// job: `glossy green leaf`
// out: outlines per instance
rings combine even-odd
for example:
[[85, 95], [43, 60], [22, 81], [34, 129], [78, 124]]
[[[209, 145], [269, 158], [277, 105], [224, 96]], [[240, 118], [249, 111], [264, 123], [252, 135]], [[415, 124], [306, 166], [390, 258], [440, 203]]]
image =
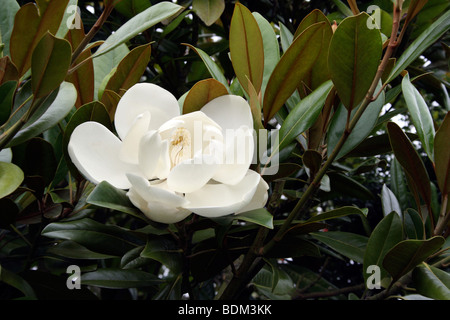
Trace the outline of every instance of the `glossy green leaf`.
[[71, 240], [83, 246], [92, 251], [108, 255], [121, 256], [128, 251], [135, 247], [138, 239], [122, 228], [115, 226], [103, 224], [88, 218], [66, 222], [57, 222], [51, 223], [44, 228], [41, 235], [54, 239]]
[[228, 91], [230, 91], [227, 79], [225, 77], [222, 71], [219, 67], [209, 55], [202, 50], [191, 45], [187, 44], [186, 44], [189, 48], [193, 50], [202, 60], [209, 72], [212, 77], [221, 83], [226, 87]]
[[100, 207], [107, 208], [130, 214], [141, 219], [146, 220], [144, 216], [140, 212], [130, 201], [126, 194], [126, 191], [116, 188], [107, 182], [103, 181], [99, 183], [88, 197], [87, 199], [87, 203]]
[[[364, 263], [363, 270], [367, 270], [368, 266], [375, 265], [380, 267], [381, 274], [380, 279], [386, 278], [387, 274], [382, 265], [383, 260], [387, 252], [402, 240], [402, 221], [398, 213], [394, 212], [391, 212], [380, 221], [374, 229], [368, 241], [364, 257]], [[370, 274], [364, 272], [364, 277], [366, 281]]]
[[228, 93], [227, 89], [218, 81], [212, 78], [198, 81], [192, 88], [191, 88], [186, 96], [184, 101], [182, 110], [184, 114], [200, 110], [205, 104], [214, 99], [223, 95], [229, 94]]
[[231, 60], [236, 76], [244, 90], [248, 93], [249, 89], [249, 80], [255, 88], [256, 92], [260, 92], [262, 83], [264, 68], [264, 56], [263, 41], [259, 27], [253, 15], [246, 7], [238, 2], [235, 7], [230, 25], [230, 38], [229, 43]]
[[356, 107], [364, 98], [372, 82], [377, 70], [382, 50], [382, 45], [380, 32], [377, 28], [369, 29], [367, 26], [368, 19], [372, 19], [367, 13], [363, 13], [344, 19], [339, 25], [332, 37], [329, 50], [328, 62], [329, 72], [341, 100], [345, 107], [350, 110]]
[[68, 41], [61, 39], [55, 37], [49, 33], [47, 33], [42, 38], [37, 45], [33, 53], [31, 63], [31, 80], [32, 90], [36, 98], [40, 98], [45, 96], [57, 88], [62, 83], [65, 78], [71, 62], [71, 47]]
[[419, 239], [419, 240], [424, 238], [424, 224], [422, 218], [418, 212], [415, 209], [409, 208], [405, 210], [404, 218], [405, 232], [409, 239]]
[[388, 78], [387, 83], [391, 81], [395, 78], [405, 69], [429, 47], [434, 43], [444, 34], [450, 29], [450, 11], [447, 10], [442, 16], [435, 21], [424, 31], [406, 48], [398, 59]]
[[26, 176], [26, 181], [27, 187], [43, 194], [44, 188], [51, 183], [55, 175], [57, 167], [57, 162], [53, 146], [47, 141], [39, 137], [35, 137], [26, 142], [25, 155], [25, 162], [23, 169]]
[[[341, 195], [343, 194], [352, 197], [361, 199], [372, 200], [375, 198], [371, 190], [362, 183], [351, 177], [342, 173], [334, 172], [329, 172], [328, 175], [330, 179], [331, 183], [331, 192], [336, 192]], [[333, 198], [333, 193], [331, 195]]]
[[[381, 92], [377, 99], [369, 104], [367, 108], [364, 112], [339, 152], [335, 160], [337, 160], [348, 154], [370, 135], [375, 127], [381, 111], [385, 102], [385, 96], [384, 92]], [[333, 152], [336, 145], [341, 138], [344, 132], [346, 124], [348, 110], [341, 105], [339, 105], [333, 116], [328, 130], [327, 141], [327, 150], [329, 155]], [[358, 108], [354, 108], [352, 111], [351, 117], [355, 114]], [[378, 84], [377, 90], [381, 90], [381, 84]]]
[[129, 19], [136, 15], [137, 14], [142, 12], [147, 9], [151, 6], [151, 2], [147, 0], [124, 0], [117, 2], [116, 0], [115, 4], [114, 9], [121, 13], [122, 14]]
[[36, 294], [33, 289], [27, 281], [20, 276], [6, 269], [0, 265], [0, 282], [3, 282], [17, 289], [23, 293], [27, 299], [37, 299]]
[[[121, 61], [115, 69], [114, 73], [112, 75], [109, 79], [105, 87], [105, 90], [110, 90], [115, 92], [119, 94], [121, 90], [128, 90], [132, 86], [138, 82], [142, 76], [150, 60], [151, 50], [151, 45], [147, 44], [135, 48], [128, 53]], [[103, 91], [99, 91], [99, 96], [103, 95]]]
[[273, 217], [271, 213], [265, 209], [263, 208], [259, 208], [261, 209], [257, 209], [245, 212], [240, 213], [235, 216], [236, 219], [249, 222], [252, 223], [257, 224], [270, 229], [273, 229]]
[[327, 81], [320, 86], [310, 94], [299, 102], [286, 118], [281, 126], [279, 134], [280, 138], [280, 150], [281, 150], [290, 144], [295, 139], [313, 125], [322, 109], [325, 103], [325, 101], [333, 86], [331, 81]]
[[67, 116], [75, 104], [77, 97], [77, 93], [73, 84], [67, 82], [63, 82], [58, 90], [53, 92], [50, 97], [44, 102], [23, 127], [15, 136], [9, 144], [9, 146], [14, 146], [19, 144], [42, 133], [57, 124]]
[[396, 281], [401, 277], [413, 269], [419, 264], [427, 259], [431, 255], [441, 248], [441, 247], [445, 241], [444, 237], [436, 236], [426, 240], [405, 240], [399, 243], [388, 252], [386, 254], [383, 261], [383, 267], [390, 273], [393, 278], [392, 283]]
[[17, 86], [17, 82], [15, 81], [9, 81], [0, 85], [0, 125], [1, 125], [7, 121], [11, 113], [13, 105], [13, 100], [14, 96]]
[[24, 178], [24, 173], [19, 167], [12, 163], [0, 162], [0, 199], [8, 195], [17, 189], [21, 184]]
[[74, 259], [84, 259], [88, 260], [105, 259], [116, 257], [113, 255], [108, 255], [92, 251], [83, 246], [78, 243], [68, 240], [59, 243], [55, 246], [50, 247], [47, 252], [53, 254], [64, 257]]
[[81, 175], [73, 164], [68, 153], [67, 147], [72, 133], [77, 126], [84, 122], [90, 121], [94, 121], [103, 124], [106, 128], [112, 129], [109, 115], [105, 108], [103, 104], [97, 101], [93, 101], [82, 106], [73, 114], [66, 126], [64, 133], [62, 142], [63, 148], [63, 152], [64, 158], [67, 164], [70, 171], [75, 177], [79, 179], [82, 177]]
[[5, 46], [3, 49], [3, 56], [10, 56], [9, 47], [10, 39], [14, 24], [14, 19], [17, 12], [19, 11], [20, 7], [16, 0], [3, 0], [2, 3], [2, 10], [0, 10], [0, 24], [1, 42], [3, 42]]
[[123, 269], [103, 268], [92, 272], [88, 272], [81, 275], [81, 284], [86, 285], [104, 288], [116, 289], [145, 287], [158, 285], [164, 282], [156, 276], [156, 275], [139, 270], [131, 269]]
[[399, 203], [394, 193], [384, 184], [382, 188], [381, 197], [383, 212], [385, 216], [389, 215], [393, 211], [397, 213], [401, 218], [402, 214], [402, 211]]
[[322, 242], [334, 250], [343, 255], [359, 263], [363, 263], [365, 249], [368, 241], [368, 238], [364, 236], [348, 232], [334, 231], [329, 231], [327, 232], [317, 232], [311, 233], [312, 237]]
[[406, 208], [410, 207], [409, 202], [410, 196], [405, 178], [405, 175], [401, 166], [397, 159], [394, 157], [391, 162], [390, 169], [390, 188], [394, 194], [397, 199], [399, 203], [400, 208]]
[[324, 37], [327, 24], [322, 22], [310, 26], [297, 37], [282, 56], [272, 73], [267, 85], [263, 103], [264, 122], [266, 123], [274, 116], [293, 93], [300, 85], [307, 75], [313, 66], [322, 47]]
[[439, 188], [442, 194], [446, 194], [450, 193], [450, 150], [449, 146], [450, 128], [450, 112], [448, 112], [436, 133], [434, 143], [435, 168], [436, 176], [438, 182]]
[[399, 126], [393, 122], [389, 122], [387, 125], [388, 132], [391, 145], [396, 158], [403, 168], [405, 172], [412, 179], [410, 179], [427, 205], [430, 206], [431, 202], [431, 189], [428, 174], [422, 161], [416, 150], [414, 148], [411, 142]]
[[10, 43], [10, 50], [11, 58], [18, 70], [21, 77], [31, 66], [32, 55], [37, 45], [43, 36], [48, 32], [55, 35], [60, 25], [69, 0], [51, 1], [37, 0], [37, 6], [33, 3], [28, 3], [22, 6], [17, 13], [15, 18], [14, 27], [11, 34]]
[[413, 280], [418, 293], [433, 299], [440, 300], [450, 300], [450, 275], [446, 272], [440, 269], [434, 267], [425, 263], [420, 264], [422, 265], [417, 266], [414, 270], [412, 274]]
[[264, 57], [264, 65], [263, 78], [262, 82], [261, 89], [262, 96], [264, 96], [265, 89], [272, 73], [276, 65], [280, 59], [280, 46], [273, 26], [260, 14], [256, 12], [252, 12], [253, 15], [260, 29], [263, 43]]
[[411, 82], [408, 73], [403, 77], [402, 86], [403, 95], [411, 117], [412, 122], [417, 132], [419, 138], [425, 151], [432, 161], [434, 158], [434, 139], [435, 133], [433, 121], [430, 111], [424, 99], [421, 95], [419, 91], [415, 88]]
[[192, 5], [192, 9], [205, 24], [205, 25], [210, 26], [216, 22], [219, 19], [225, 8], [225, 4], [224, 0], [193, 0]]
[[175, 273], [179, 272], [182, 264], [181, 261], [180, 248], [178, 248], [174, 242], [162, 237], [157, 238], [148, 240], [144, 248], [140, 254], [141, 257], [150, 259], [155, 260], [166, 266], [168, 268]]
[[106, 53], [123, 44], [127, 41], [160, 22], [171, 17], [181, 10], [183, 8], [175, 3], [164, 1], [153, 5], [144, 11], [131, 18], [105, 40], [105, 41], [98, 49], [94, 56], [97, 57]]

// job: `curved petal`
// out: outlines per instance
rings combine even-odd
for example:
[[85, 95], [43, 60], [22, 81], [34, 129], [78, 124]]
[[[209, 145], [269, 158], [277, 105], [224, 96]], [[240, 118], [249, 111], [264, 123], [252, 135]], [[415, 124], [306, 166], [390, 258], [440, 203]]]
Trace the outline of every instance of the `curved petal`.
[[137, 117], [134, 123], [128, 132], [126, 136], [122, 141], [122, 145], [119, 156], [122, 161], [134, 164], [139, 164], [138, 158], [140, 146], [140, 142], [142, 138], [148, 130], [149, 125], [150, 121], [150, 113], [147, 111]]
[[151, 220], [162, 223], [176, 223], [186, 218], [191, 212], [188, 210], [181, 207], [187, 204], [187, 200], [185, 198], [174, 193], [169, 190], [165, 182], [151, 184], [144, 178], [130, 174], [128, 177], [132, 186], [127, 194], [131, 202], [145, 214]]
[[161, 154], [163, 150], [162, 143], [160, 136], [157, 131], [151, 130], [146, 133], [140, 140], [139, 144], [139, 148], [138, 159], [139, 165], [145, 175], [147, 179], [154, 179], [156, 176], [156, 170], [158, 166], [160, 160]]
[[233, 186], [224, 184], [207, 184], [202, 188], [192, 193], [187, 193], [185, 197], [190, 203], [184, 207], [199, 215], [207, 217], [218, 217], [238, 212], [250, 203], [255, 193], [260, 182], [260, 175], [254, 171], [248, 170], [246, 176], [237, 184]]
[[131, 173], [140, 174], [139, 168], [135, 165], [128, 164], [123, 162], [119, 159], [119, 155], [122, 143], [115, 135], [102, 125], [96, 122], [85, 122], [75, 128], [71, 136], [68, 146], [68, 152], [72, 161], [79, 171], [90, 181], [96, 184], [105, 181], [120, 189], [128, 189], [130, 185], [125, 173]]
[[149, 83], [138, 83], [127, 90], [120, 100], [117, 107], [115, 115], [115, 124], [116, 130], [120, 138], [123, 140], [132, 126], [137, 116], [147, 111], [151, 114], [151, 119], [149, 129], [154, 130], [158, 129], [162, 124], [172, 118], [180, 115], [180, 109], [177, 99], [168, 91], [156, 85]]
[[205, 113], [210, 118], [213, 120], [225, 130], [228, 129], [237, 129], [242, 126], [246, 126], [253, 129], [253, 120], [250, 107], [246, 100], [239, 96], [233, 95], [225, 95], [214, 99], [202, 107], [200, 111]]
[[193, 192], [203, 187], [214, 175], [217, 170], [218, 165], [214, 156], [200, 154], [190, 159], [188, 159], [179, 163], [179, 164], [172, 168], [167, 178], [167, 184], [172, 191], [183, 193]]
[[250, 202], [245, 206], [236, 212], [236, 214], [237, 214], [248, 211], [257, 209], [262, 208], [266, 205], [268, 198], [268, 192], [269, 186], [265, 180], [261, 177], [256, 190]]
[[222, 183], [233, 185], [239, 183], [246, 174], [253, 159], [254, 153], [254, 143], [253, 130], [243, 126], [236, 130], [228, 129], [225, 136], [225, 150], [222, 161], [223, 161], [213, 178], [215, 180]]

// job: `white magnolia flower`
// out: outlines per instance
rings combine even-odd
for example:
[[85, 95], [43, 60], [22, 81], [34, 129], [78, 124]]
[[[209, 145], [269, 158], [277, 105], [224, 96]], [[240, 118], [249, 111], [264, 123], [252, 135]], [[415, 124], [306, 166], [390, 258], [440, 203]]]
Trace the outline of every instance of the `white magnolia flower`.
[[118, 188], [129, 190], [127, 194], [131, 202], [152, 220], [164, 223], [173, 223], [183, 220], [192, 212], [205, 217], [214, 217], [237, 213], [263, 207], [266, 203], [268, 186], [258, 173], [249, 169], [253, 156], [254, 145], [253, 136], [253, 121], [249, 105], [242, 97], [231, 95], [221, 96], [208, 103], [199, 111], [181, 115], [177, 100], [171, 93], [160, 87], [147, 83], [133, 85], [122, 97], [117, 107], [114, 122], [118, 137], [98, 122], [86, 122], [80, 125], [73, 131], [68, 147], [69, 154], [74, 164], [87, 179], [96, 184], [104, 180]]

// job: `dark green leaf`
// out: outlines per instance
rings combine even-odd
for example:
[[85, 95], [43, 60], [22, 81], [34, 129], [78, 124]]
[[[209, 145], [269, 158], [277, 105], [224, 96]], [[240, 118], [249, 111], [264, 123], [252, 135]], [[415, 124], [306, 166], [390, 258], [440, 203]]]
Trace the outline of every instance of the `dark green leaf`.
[[33, 52], [31, 62], [31, 80], [32, 90], [36, 98], [40, 98], [45, 96], [57, 88], [58, 88], [65, 78], [71, 62], [71, 47], [68, 41], [54, 37], [51, 33], [47, 33], [41, 39]]
[[0, 125], [4, 124], [8, 119], [11, 113], [15, 91], [17, 87], [17, 82], [15, 81], [7, 81], [0, 86]]
[[261, 209], [257, 209], [241, 213], [240, 213], [234, 217], [237, 219], [253, 223], [263, 226], [270, 229], [273, 229], [273, 217], [271, 213], [265, 209], [263, 208], [259, 208]]
[[330, 231], [328, 232], [320, 232], [310, 233], [314, 238], [322, 242], [334, 250], [343, 255], [359, 263], [363, 263], [365, 249], [368, 241], [367, 237], [352, 233], [348, 232], [334, 231]]
[[448, 140], [450, 136], [450, 112], [448, 112], [445, 117], [435, 136], [434, 145], [435, 167], [436, 176], [441, 193], [445, 195], [446, 194], [450, 193], [450, 149], [448, 144]]
[[386, 254], [383, 261], [383, 267], [390, 273], [393, 278], [392, 283], [396, 282], [399, 278], [407, 273], [434, 253], [442, 246], [445, 241], [444, 237], [437, 236], [426, 240], [405, 240], [399, 243], [388, 252]]
[[355, 16], [348, 17], [341, 22], [333, 35], [330, 44], [328, 60], [328, 65], [331, 77], [342, 102], [347, 109], [351, 110], [357, 106], [364, 98], [372, 82], [377, 70], [382, 50], [382, 45], [380, 32], [377, 28], [369, 29], [367, 26], [368, 19], [373, 19], [366, 13], [364, 12]]
[[158, 285], [164, 282], [157, 277], [157, 276], [140, 270], [128, 269], [123, 269], [103, 268], [96, 271], [85, 273], [81, 275], [81, 284], [105, 288], [116, 289], [145, 287]]
[[442, 270], [429, 265], [425, 263], [420, 264], [422, 265], [417, 266], [414, 270], [412, 274], [414, 283], [417, 290], [419, 294], [438, 300], [450, 300], [450, 275], [446, 272]]

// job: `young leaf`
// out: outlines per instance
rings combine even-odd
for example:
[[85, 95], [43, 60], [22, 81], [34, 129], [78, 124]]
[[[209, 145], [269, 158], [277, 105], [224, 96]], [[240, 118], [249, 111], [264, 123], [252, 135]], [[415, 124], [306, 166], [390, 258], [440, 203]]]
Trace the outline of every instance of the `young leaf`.
[[230, 38], [229, 43], [231, 60], [237, 77], [244, 90], [249, 93], [248, 80], [252, 83], [257, 93], [260, 92], [262, 83], [264, 67], [264, 56], [263, 41], [259, 27], [252, 13], [243, 5], [236, 3], [230, 26]]
[[436, 133], [434, 143], [435, 168], [436, 176], [440, 190], [443, 195], [450, 193], [450, 149], [448, 145], [448, 140], [450, 136], [450, 112], [447, 113], [442, 123]]
[[420, 263], [426, 260], [431, 255], [434, 253], [444, 244], [445, 240], [443, 237], [438, 236], [425, 240], [405, 240], [400, 242], [389, 251], [386, 254], [383, 261], [383, 267], [390, 273], [393, 278], [392, 283], [396, 282], [399, 278], [407, 273]]
[[403, 168], [408, 176], [409, 175], [411, 181], [415, 186], [428, 207], [429, 208], [431, 204], [431, 190], [429, 176], [421, 159], [411, 142], [399, 126], [393, 122], [389, 122], [387, 125], [388, 132], [391, 145], [396, 158]]
[[377, 28], [369, 29], [367, 26], [368, 19], [372, 19], [367, 13], [363, 12], [358, 15], [346, 18], [339, 25], [332, 37], [329, 50], [328, 63], [331, 78], [336, 88], [341, 101], [348, 110], [355, 108], [364, 98], [372, 82], [377, 70], [382, 50], [382, 45], [380, 32]]
[[54, 34], [57, 32], [69, 0], [53, 1], [49, 1], [37, 0], [37, 6], [33, 3], [28, 3], [21, 7], [17, 13], [15, 18], [14, 27], [11, 34], [10, 43], [10, 48], [11, 58], [18, 70], [21, 77], [31, 67], [31, 61], [34, 50], [41, 39], [47, 32]]
[[310, 26], [295, 39], [287, 50], [283, 55], [273, 71], [266, 88], [263, 104], [264, 122], [267, 123], [280, 109], [309, 73], [309, 71], [313, 66], [322, 47], [323, 39], [326, 27], [326, 23], [322, 22]]
[[55, 37], [49, 33], [47, 33], [42, 38], [37, 45], [32, 55], [31, 68], [31, 80], [32, 90], [36, 98], [40, 98], [45, 96], [57, 88], [62, 83], [65, 78], [71, 62], [71, 47], [68, 41], [61, 39]]
[[425, 101], [418, 90], [414, 87], [409, 78], [409, 74], [407, 74], [403, 77], [402, 84], [403, 95], [413, 123], [423, 147], [429, 158], [433, 161], [434, 157], [434, 151], [433, 146], [435, 133], [433, 121], [431, 114]]
[[210, 78], [197, 82], [189, 91], [184, 101], [183, 108], [182, 110], [184, 114], [200, 110], [205, 104], [214, 99], [220, 96], [228, 94], [227, 89], [218, 81], [214, 79]]

